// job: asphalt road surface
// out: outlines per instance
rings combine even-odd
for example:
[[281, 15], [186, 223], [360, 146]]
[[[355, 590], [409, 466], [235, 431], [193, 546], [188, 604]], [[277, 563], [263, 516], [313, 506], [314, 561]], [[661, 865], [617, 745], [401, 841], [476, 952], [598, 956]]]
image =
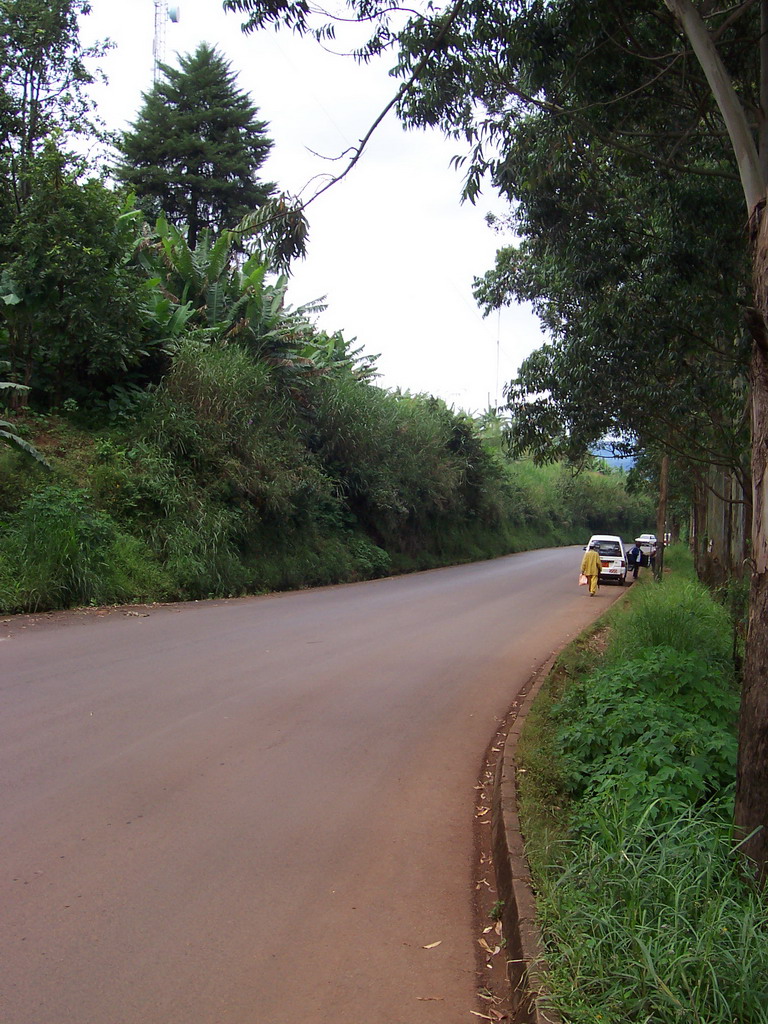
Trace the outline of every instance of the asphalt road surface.
[[576, 583], [581, 548], [529, 552], [489, 562], [349, 586], [226, 601], [13, 618], [0, 623], [0, 770], [2, 809], [0, 840], [0, 1022], [7, 1024], [476, 1024], [475, 941], [472, 916], [474, 791], [486, 747], [520, 688], [554, 650], [603, 611], [622, 589], [606, 586], [593, 601]]

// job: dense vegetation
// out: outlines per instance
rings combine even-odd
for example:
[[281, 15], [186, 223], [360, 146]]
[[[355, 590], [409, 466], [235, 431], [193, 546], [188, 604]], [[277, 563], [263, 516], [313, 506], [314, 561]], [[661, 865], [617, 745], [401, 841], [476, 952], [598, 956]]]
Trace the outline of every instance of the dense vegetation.
[[733, 624], [726, 610], [692, 577], [690, 555], [678, 548], [671, 560], [675, 570], [662, 588], [641, 583], [629, 593], [629, 607], [619, 608], [560, 659], [528, 722], [519, 751], [524, 825], [538, 890], [538, 907], [552, 966], [548, 978], [552, 1000], [569, 1024], [628, 1022], [727, 1021], [762, 1024], [768, 1019], [765, 982], [768, 970], [768, 908], [746, 879], [735, 849], [731, 819], [735, 783], [737, 695], [733, 666]]
[[274, 366], [238, 345], [208, 344], [193, 338], [179, 343], [163, 381], [123, 415], [95, 429], [71, 403], [69, 412], [9, 412], [16, 431], [34, 441], [55, 471], [35, 470], [21, 452], [0, 449], [0, 607], [7, 612], [82, 604], [201, 598], [353, 580], [496, 555], [536, 545], [583, 541], [593, 529], [637, 530], [648, 519], [648, 499], [627, 494], [625, 476], [604, 466], [575, 476], [564, 465], [539, 469], [524, 461], [510, 462], [467, 415], [452, 411], [433, 397], [392, 394], [359, 377], [344, 363], [286, 384], [284, 366]]

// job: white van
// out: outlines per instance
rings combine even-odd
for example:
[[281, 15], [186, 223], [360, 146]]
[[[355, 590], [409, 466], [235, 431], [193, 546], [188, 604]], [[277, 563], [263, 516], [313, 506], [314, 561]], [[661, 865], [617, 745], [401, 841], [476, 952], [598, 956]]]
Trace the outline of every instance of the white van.
[[636, 538], [635, 542], [644, 554], [648, 555], [651, 551], [651, 549], [657, 547], [657, 539], [655, 534], [643, 534]]
[[612, 581], [624, 586], [627, 574], [627, 565], [626, 554], [623, 543], [620, 537], [612, 535], [593, 535], [590, 539], [587, 546], [584, 550], [588, 549], [593, 543], [597, 545], [601, 560], [600, 582]]

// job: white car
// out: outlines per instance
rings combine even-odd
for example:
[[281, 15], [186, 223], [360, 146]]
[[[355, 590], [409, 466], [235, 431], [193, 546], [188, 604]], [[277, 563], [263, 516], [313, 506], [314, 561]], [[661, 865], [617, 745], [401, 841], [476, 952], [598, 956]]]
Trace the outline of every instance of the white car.
[[650, 553], [651, 549], [657, 547], [657, 540], [656, 535], [650, 534], [641, 534], [635, 541], [635, 542], [644, 554], [648, 555]]
[[612, 581], [624, 586], [627, 574], [627, 564], [626, 555], [623, 543], [620, 537], [612, 535], [593, 535], [584, 550], [588, 549], [593, 543], [597, 545], [601, 560], [600, 581]]

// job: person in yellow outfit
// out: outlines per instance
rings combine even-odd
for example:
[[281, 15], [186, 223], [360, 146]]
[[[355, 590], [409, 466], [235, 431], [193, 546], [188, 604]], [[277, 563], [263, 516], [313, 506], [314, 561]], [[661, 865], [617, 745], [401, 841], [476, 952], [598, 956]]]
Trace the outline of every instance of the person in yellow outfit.
[[597, 543], [593, 542], [590, 547], [584, 554], [582, 559], [580, 572], [587, 577], [590, 596], [595, 596], [598, 587], [601, 564], [601, 560]]

